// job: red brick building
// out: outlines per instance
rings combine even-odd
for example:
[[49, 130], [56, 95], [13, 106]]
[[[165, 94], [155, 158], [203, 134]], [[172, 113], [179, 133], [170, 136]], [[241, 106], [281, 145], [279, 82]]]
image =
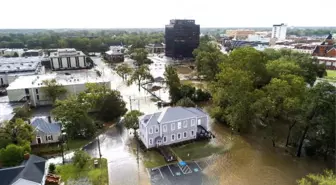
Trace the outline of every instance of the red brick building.
[[320, 45], [316, 46], [316, 47], [313, 52], [313, 56], [326, 57], [336, 57], [336, 45], [335, 41], [330, 33], [323, 43]]

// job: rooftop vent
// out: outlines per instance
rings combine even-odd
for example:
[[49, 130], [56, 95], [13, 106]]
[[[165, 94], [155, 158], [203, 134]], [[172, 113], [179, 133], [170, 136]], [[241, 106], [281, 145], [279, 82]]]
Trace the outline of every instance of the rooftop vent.
[[20, 67], [17, 67], [18, 70], [20, 70]]

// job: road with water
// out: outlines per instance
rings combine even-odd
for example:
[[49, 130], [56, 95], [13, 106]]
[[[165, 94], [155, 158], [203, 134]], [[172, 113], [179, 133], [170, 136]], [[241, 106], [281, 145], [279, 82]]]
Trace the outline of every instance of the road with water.
[[[229, 146], [230, 150], [224, 154], [220, 155], [211, 156], [207, 158], [188, 163], [188, 169], [182, 169], [177, 166], [167, 166], [157, 169], [146, 169], [142, 164], [141, 160], [137, 160], [136, 156], [129, 145], [132, 136], [128, 131], [116, 126], [111, 128], [105, 133], [99, 136], [102, 156], [108, 159], [109, 180], [111, 185], [135, 185], [139, 184], [166, 185], [186, 185], [190, 184], [195, 185], [277, 185], [290, 185], [296, 183], [296, 179], [300, 178], [310, 172], [319, 172], [321, 169], [317, 162], [306, 162], [306, 159], [299, 159], [275, 150], [271, 148], [263, 146], [251, 139], [236, 135], [232, 135], [222, 124], [211, 123], [212, 131], [217, 137], [212, 142], [224, 145]], [[150, 99], [150, 95], [142, 90], [139, 92], [136, 85], [126, 86], [122, 79], [109, 68], [98, 58], [92, 58], [99, 68], [104, 71], [103, 75], [112, 80], [112, 89], [116, 89], [120, 91], [124, 99], [127, 103], [128, 108], [137, 109], [145, 113], [151, 113], [159, 109]], [[97, 139], [83, 149], [93, 156], [98, 157], [99, 155]]]

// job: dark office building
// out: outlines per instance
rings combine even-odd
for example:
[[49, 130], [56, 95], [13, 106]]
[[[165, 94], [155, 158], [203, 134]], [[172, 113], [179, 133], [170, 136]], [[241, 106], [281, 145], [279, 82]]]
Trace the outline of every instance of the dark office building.
[[200, 30], [200, 25], [195, 24], [195, 20], [170, 20], [170, 24], [165, 26], [165, 42], [166, 46], [165, 49], [165, 53], [167, 57], [175, 58], [179, 59], [184, 58], [192, 58], [193, 56], [192, 54], [193, 50], [197, 48], [199, 44]]

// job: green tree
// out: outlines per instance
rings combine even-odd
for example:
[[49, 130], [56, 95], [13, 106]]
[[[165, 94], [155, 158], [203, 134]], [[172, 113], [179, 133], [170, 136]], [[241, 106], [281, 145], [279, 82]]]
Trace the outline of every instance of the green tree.
[[303, 117], [303, 123], [302, 127], [303, 127], [302, 135], [301, 135], [297, 152], [297, 156], [300, 157], [303, 144], [304, 140], [307, 135], [309, 130], [318, 126], [324, 125], [326, 123], [335, 123], [335, 107], [334, 102], [336, 101], [335, 97], [336, 93], [336, 87], [326, 82], [322, 82], [317, 84], [313, 87], [309, 89], [305, 97], [303, 104], [303, 108], [304, 112]]
[[143, 113], [137, 110], [133, 110], [129, 112], [124, 116], [124, 118], [123, 123], [124, 121], [124, 126], [128, 129], [133, 129], [135, 130], [139, 128], [139, 117], [143, 115]]
[[165, 71], [164, 75], [166, 83], [168, 87], [170, 96], [172, 102], [175, 103], [181, 98], [180, 89], [181, 85], [180, 80], [178, 76], [177, 72], [175, 68], [169, 65], [165, 67]]
[[84, 151], [80, 150], [77, 150], [74, 154], [73, 158], [72, 158], [74, 165], [75, 165], [81, 169], [86, 165], [90, 158], [91, 158], [89, 154]]
[[147, 58], [148, 53], [145, 48], [137, 48], [132, 51], [131, 58], [136, 61], [136, 65], [139, 66], [146, 64], [151, 64], [152, 62], [151, 60]]
[[196, 107], [196, 105], [189, 97], [185, 97], [181, 99], [176, 103], [176, 106], [187, 107]]
[[24, 106], [22, 107], [17, 107], [13, 109], [13, 113], [15, 118], [20, 118], [24, 120], [28, 120], [31, 116], [31, 111], [29, 107]]
[[131, 75], [133, 70], [128, 64], [124, 63], [122, 64], [117, 66], [116, 69], [117, 74], [122, 77], [123, 80], [127, 79], [127, 76]]
[[11, 144], [7, 146], [7, 147], [0, 150], [0, 163], [5, 167], [9, 167], [19, 165], [24, 159], [24, 152], [25, 152], [23, 147], [17, 145]]
[[325, 170], [324, 173], [320, 174], [310, 174], [303, 178], [297, 181], [298, 185], [336, 185], [336, 177], [333, 171], [331, 170]]
[[55, 107], [52, 111], [52, 113], [55, 117], [56, 120], [61, 122], [62, 125], [65, 129], [67, 133], [70, 138], [89, 138], [94, 135], [96, 128], [94, 123], [92, 119], [88, 116], [88, 112], [90, 107], [90, 104], [78, 101], [79, 100], [75, 97], [72, 96], [67, 99], [63, 100], [57, 100], [55, 103]]
[[13, 57], [19, 57], [18, 53], [16, 52], [15, 51]]
[[121, 96], [119, 91], [113, 90], [111, 92], [102, 98], [101, 107], [98, 113], [99, 118], [104, 121], [113, 121], [125, 114], [127, 111], [126, 104]]
[[140, 92], [141, 88], [141, 82], [147, 80], [153, 81], [153, 77], [150, 72], [149, 67], [146, 65], [141, 65], [134, 71], [133, 72], [130, 78], [127, 83], [129, 85], [134, 84], [132, 83], [137, 83], [139, 92]]
[[3, 139], [8, 140], [12, 143], [22, 145], [20, 144], [24, 144], [27, 142], [31, 142], [31, 141], [33, 138], [34, 132], [33, 134], [33, 129], [30, 125], [26, 123], [21, 119], [15, 119], [15, 121], [7, 121], [3, 123], [3, 127], [0, 127], [0, 133]]
[[43, 82], [45, 86], [41, 89], [45, 96], [51, 99], [54, 104], [56, 100], [57, 99], [61, 97], [66, 94], [67, 90], [60, 84], [54, 79], [50, 80], [44, 80]]
[[[195, 52], [196, 54], [196, 66], [198, 74], [203, 76], [205, 79], [206, 80], [211, 81], [209, 80], [214, 80], [220, 69], [218, 64], [224, 61], [226, 56], [218, 49], [216, 48], [213, 52], [201, 51]], [[211, 45], [209, 47], [217, 47]]]

